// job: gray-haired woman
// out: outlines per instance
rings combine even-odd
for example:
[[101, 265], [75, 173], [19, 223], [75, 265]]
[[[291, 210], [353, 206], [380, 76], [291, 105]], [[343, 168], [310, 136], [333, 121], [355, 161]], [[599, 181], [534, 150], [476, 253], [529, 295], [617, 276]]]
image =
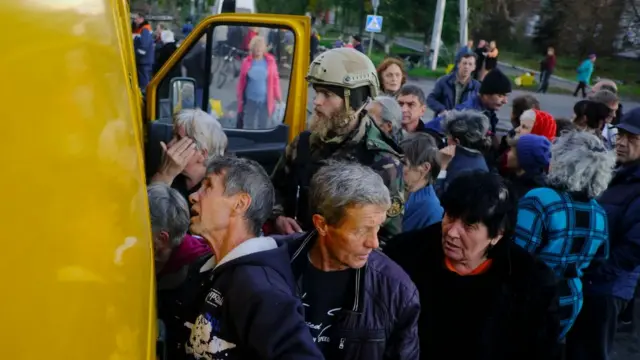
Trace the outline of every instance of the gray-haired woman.
[[206, 165], [211, 158], [223, 155], [226, 149], [228, 140], [219, 122], [210, 115], [199, 109], [185, 109], [177, 113], [174, 117], [174, 136], [168, 144], [161, 143], [163, 156], [160, 166], [152, 178], [152, 182], [162, 182], [176, 189], [186, 198], [198, 189], [206, 173]]
[[615, 163], [615, 155], [607, 151], [602, 142], [597, 136], [587, 132], [572, 132], [558, 138], [552, 147], [552, 155], [546, 187], [538, 188], [530, 191], [520, 200], [516, 232], [515, 242], [542, 260], [555, 272], [560, 289], [560, 313], [565, 315], [561, 320], [562, 331], [559, 339], [564, 339], [574, 322], [582, 306], [582, 281], [583, 271], [594, 261], [604, 260], [608, 255], [608, 245], [609, 237], [606, 211], [595, 200], [608, 186]]
[[425, 228], [442, 220], [443, 210], [434, 188], [435, 179], [440, 170], [438, 159], [438, 148], [432, 136], [424, 133], [417, 133], [403, 141], [400, 145], [405, 155], [405, 162], [403, 168], [403, 174], [405, 185], [405, 189], [408, 193], [405, 204], [402, 228], [404, 232]]
[[442, 126], [447, 138], [447, 142], [448, 146], [440, 150], [439, 156], [440, 164], [440, 172], [437, 178], [436, 189], [439, 193], [445, 191], [449, 183], [464, 172], [477, 171], [489, 172], [484, 153], [489, 149], [492, 140], [487, 136], [490, 126], [489, 119], [480, 112], [472, 110], [466, 110], [464, 111], [452, 111], [447, 114]]

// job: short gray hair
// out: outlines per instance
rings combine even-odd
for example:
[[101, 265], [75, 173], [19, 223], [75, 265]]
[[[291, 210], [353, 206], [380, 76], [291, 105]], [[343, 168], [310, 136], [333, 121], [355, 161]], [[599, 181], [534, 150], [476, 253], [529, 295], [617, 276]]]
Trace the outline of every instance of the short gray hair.
[[612, 177], [616, 159], [615, 154], [606, 150], [601, 140], [596, 136], [588, 132], [569, 132], [556, 139], [552, 147], [552, 155], [549, 173], [547, 177], [548, 184], [557, 189], [570, 192], [584, 193], [590, 198], [596, 198], [606, 190]]
[[461, 146], [475, 150], [484, 151], [490, 146], [491, 140], [487, 135], [490, 127], [490, 120], [483, 114], [474, 110], [469, 110], [457, 111], [453, 110], [447, 114], [442, 125], [443, 130], [446, 135], [458, 140]]
[[402, 109], [395, 98], [386, 95], [382, 95], [375, 98], [373, 102], [379, 105], [381, 109], [381, 120], [392, 124], [393, 133], [395, 133], [402, 128]]
[[200, 109], [184, 109], [174, 114], [174, 126], [181, 126], [184, 128], [186, 135], [194, 141], [198, 150], [207, 149], [209, 159], [224, 155], [227, 147], [228, 141], [227, 137], [220, 123], [210, 115]]
[[391, 207], [390, 193], [381, 176], [370, 168], [357, 163], [329, 161], [320, 168], [312, 178], [310, 185], [309, 200], [311, 214], [318, 214], [324, 217], [328, 225], [336, 225], [340, 223], [349, 207], [361, 205], [377, 205]]
[[589, 95], [588, 99], [592, 101], [597, 102], [608, 105], [612, 103], [616, 103], [619, 102], [619, 97], [613, 92], [612, 91], [603, 89]]
[[408, 138], [400, 143], [400, 145], [405, 155], [405, 160], [409, 162], [403, 166], [419, 166], [428, 163], [431, 167], [428, 180], [432, 185], [435, 181], [437, 176], [440, 171], [440, 165], [438, 157], [439, 150], [434, 139], [431, 135], [424, 133], [415, 133]]
[[256, 236], [260, 234], [262, 226], [268, 219], [272, 213], [273, 207], [275, 200], [275, 191], [271, 181], [265, 170], [260, 164], [253, 160], [229, 156], [223, 156], [212, 159], [207, 166], [207, 176], [214, 174], [223, 177], [224, 195], [228, 197], [241, 193], [247, 193], [251, 199], [251, 203], [244, 216], [247, 221], [248, 229]]
[[176, 190], [163, 183], [155, 183], [148, 186], [147, 192], [149, 201], [150, 218], [153, 234], [164, 230], [168, 233], [171, 244], [174, 248], [180, 245], [190, 225], [190, 211], [186, 199]]

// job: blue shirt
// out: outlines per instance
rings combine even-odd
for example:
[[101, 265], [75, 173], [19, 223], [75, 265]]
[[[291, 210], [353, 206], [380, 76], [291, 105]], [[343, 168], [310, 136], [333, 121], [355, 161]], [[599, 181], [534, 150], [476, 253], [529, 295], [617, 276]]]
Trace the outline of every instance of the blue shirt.
[[560, 298], [559, 302], [560, 313], [565, 315], [561, 320], [561, 338], [565, 337], [580, 312], [583, 302], [583, 287], [581, 278], [585, 269], [594, 261], [604, 261], [609, 255], [609, 231], [606, 211], [593, 199], [587, 199], [549, 188], [538, 188], [528, 192], [519, 202], [515, 243], [522, 247], [547, 264], [554, 272], [558, 279]]
[[249, 100], [260, 103], [266, 103], [267, 99], [267, 77], [268, 73], [267, 66], [267, 62], [265, 58], [258, 60], [253, 60], [247, 75], [247, 83], [245, 93], [247, 100]]
[[403, 218], [402, 230], [405, 232], [424, 228], [441, 221], [443, 217], [443, 209], [432, 185], [427, 185], [427, 186], [415, 192], [410, 194], [405, 206], [405, 210]]

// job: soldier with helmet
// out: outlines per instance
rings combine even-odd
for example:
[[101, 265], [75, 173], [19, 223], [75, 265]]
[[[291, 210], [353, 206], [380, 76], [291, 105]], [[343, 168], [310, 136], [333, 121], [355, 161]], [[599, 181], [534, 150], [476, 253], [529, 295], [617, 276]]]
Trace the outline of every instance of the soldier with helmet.
[[312, 176], [323, 164], [324, 160], [354, 161], [370, 167], [381, 176], [391, 195], [392, 205], [387, 214], [387, 219], [378, 233], [382, 242], [401, 232], [402, 219], [404, 204], [402, 170], [402, 152], [395, 142], [379, 129], [372, 118], [366, 114], [365, 108], [369, 101], [378, 95], [379, 85], [376, 69], [370, 59], [365, 55], [355, 50], [347, 48], [337, 48], [325, 52], [317, 57], [310, 66], [307, 78], [315, 90], [314, 109], [309, 128], [290, 143], [275, 169], [272, 178], [278, 197], [272, 218], [274, 222], [276, 232], [286, 234], [313, 228], [308, 203], [308, 188]]

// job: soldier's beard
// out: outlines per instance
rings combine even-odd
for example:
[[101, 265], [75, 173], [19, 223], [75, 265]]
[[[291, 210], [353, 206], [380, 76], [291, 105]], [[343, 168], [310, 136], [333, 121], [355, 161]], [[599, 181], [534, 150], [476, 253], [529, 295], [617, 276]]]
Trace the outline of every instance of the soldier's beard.
[[347, 110], [342, 110], [328, 117], [314, 113], [310, 121], [309, 130], [313, 133], [317, 135], [322, 139], [326, 140], [348, 134], [351, 130], [351, 119], [354, 112], [353, 110], [345, 111]]

